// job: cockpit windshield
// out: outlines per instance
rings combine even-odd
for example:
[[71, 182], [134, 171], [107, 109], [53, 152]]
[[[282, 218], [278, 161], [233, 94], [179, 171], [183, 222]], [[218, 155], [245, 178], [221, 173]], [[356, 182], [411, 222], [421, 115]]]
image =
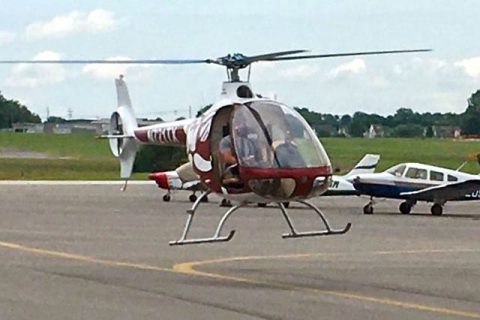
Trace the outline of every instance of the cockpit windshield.
[[234, 146], [238, 160], [241, 166], [263, 168], [294, 168], [319, 167], [331, 164], [322, 146], [313, 131], [301, 116], [293, 110], [274, 102], [257, 101], [249, 104], [236, 107], [232, 118], [232, 130]]
[[406, 165], [402, 164], [398, 165], [397, 165], [386, 170], [386, 172], [391, 174], [397, 177], [399, 177], [403, 176], [403, 174], [406, 168]]

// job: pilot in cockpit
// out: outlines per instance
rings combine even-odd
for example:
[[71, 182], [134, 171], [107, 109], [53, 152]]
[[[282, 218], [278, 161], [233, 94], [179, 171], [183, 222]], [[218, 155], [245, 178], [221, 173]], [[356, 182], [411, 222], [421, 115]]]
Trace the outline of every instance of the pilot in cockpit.
[[229, 133], [229, 126], [227, 125], [223, 127], [223, 132], [224, 136], [219, 143], [219, 151], [225, 165], [223, 176], [223, 182], [226, 184], [239, 181], [238, 162], [245, 166], [254, 165], [255, 161], [255, 143], [248, 137], [251, 130], [249, 128], [244, 122], [243, 124], [236, 125], [233, 132], [235, 141], [235, 147], [233, 142], [232, 137]]

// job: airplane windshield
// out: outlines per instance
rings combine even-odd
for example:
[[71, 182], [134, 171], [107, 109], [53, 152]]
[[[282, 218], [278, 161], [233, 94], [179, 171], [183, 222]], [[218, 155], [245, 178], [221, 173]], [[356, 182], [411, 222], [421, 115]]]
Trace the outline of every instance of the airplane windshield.
[[391, 168], [385, 171], [395, 176], [399, 177], [403, 176], [403, 174], [406, 168], [406, 165], [397, 165]]
[[240, 165], [247, 167], [272, 168], [293, 168], [320, 167], [330, 164], [325, 152], [318, 139], [303, 118], [293, 110], [276, 103], [262, 101], [236, 107], [232, 120], [232, 132], [235, 149]]

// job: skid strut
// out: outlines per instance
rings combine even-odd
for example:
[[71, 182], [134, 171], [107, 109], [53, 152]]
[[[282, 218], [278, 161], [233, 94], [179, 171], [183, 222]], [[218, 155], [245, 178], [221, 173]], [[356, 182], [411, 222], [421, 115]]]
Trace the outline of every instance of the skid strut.
[[[213, 236], [205, 238], [194, 238], [188, 239], [187, 237], [191, 227], [196, 210], [204, 197], [208, 196], [210, 191], [205, 192], [196, 200], [191, 209], [187, 210], [188, 215], [183, 232], [179, 240], [169, 242], [170, 246], [178, 245], [197, 244], [204, 243], [225, 242], [231, 240], [235, 234], [235, 230], [231, 230], [229, 234], [225, 236], [221, 236], [222, 230], [228, 218], [237, 210], [248, 205], [248, 203], [241, 203], [230, 208], [222, 217], [219, 221]], [[322, 221], [325, 227], [324, 230], [302, 232], [298, 232], [295, 228], [291, 219], [283, 203], [279, 202], [278, 204], [290, 230], [290, 232], [282, 235], [283, 238], [294, 238], [314, 236], [329, 235], [343, 234], [349, 231], [352, 223], [348, 223], [344, 229], [333, 229], [324, 215], [315, 205], [307, 201], [301, 200], [296, 200], [299, 202], [309, 207], [316, 212]]]
[[187, 210], [188, 217], [185, 225], [184, 230], [179, 240], [168, 242], [172, 246], [176, 245], [197, 244], [204, 243], [223, 242], [231, 240], [235, 234], [235, 230], [231, 230], [227, 236], [220, 236], [224, 225], [229, 216], [238, 209], [246, 205], [246, 203], [242, 203], [231, 208], [223, 215], [218, 224], [215, 232], [212, 237], [206, 238], [186, 239], [191, 226], [195, 212], [203, 198], [205, 198], [211, 192], [209, 191], [203, 193], [195, 202], [190, 210]]
[[297, 202], [304, 204], [314, 210], [318, 215], [321, 219], [326, 229], [322, 230], [314, 231], [298, 232], [295, 228], [291, 219], [283, 203], [279, 202], [278, 204], [280, 208], [290, 230], [290, 232], [282, 234], [282, 238], [294, 238], [314, 236], [330, 235], [343, 234], [349, 231], [352, 223], [348, 223], [343, 229], [333, 229], [330, 225], [324, 214], [320, 210], [320, 209], [311, 203], [307, 201], [303, 200], [297, 200]]

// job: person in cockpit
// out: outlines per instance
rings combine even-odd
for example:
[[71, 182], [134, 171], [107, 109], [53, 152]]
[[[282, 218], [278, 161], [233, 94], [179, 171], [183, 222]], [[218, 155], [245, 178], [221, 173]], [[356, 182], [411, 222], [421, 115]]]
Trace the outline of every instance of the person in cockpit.
[[255, 146], [253, 141], [248, 138], [249, 130], [248, 126], [245, 123], [234, 127], [234, 132], [235, 146], [231, 136], [229, 133], [228, 126], [224, 126], [224, 136], [219, 143], [219, 150], [224, 162], [225, 166], [223, 177], [224, 184], [239, 182], [238, 162], [246, 166], [255, 164]]

